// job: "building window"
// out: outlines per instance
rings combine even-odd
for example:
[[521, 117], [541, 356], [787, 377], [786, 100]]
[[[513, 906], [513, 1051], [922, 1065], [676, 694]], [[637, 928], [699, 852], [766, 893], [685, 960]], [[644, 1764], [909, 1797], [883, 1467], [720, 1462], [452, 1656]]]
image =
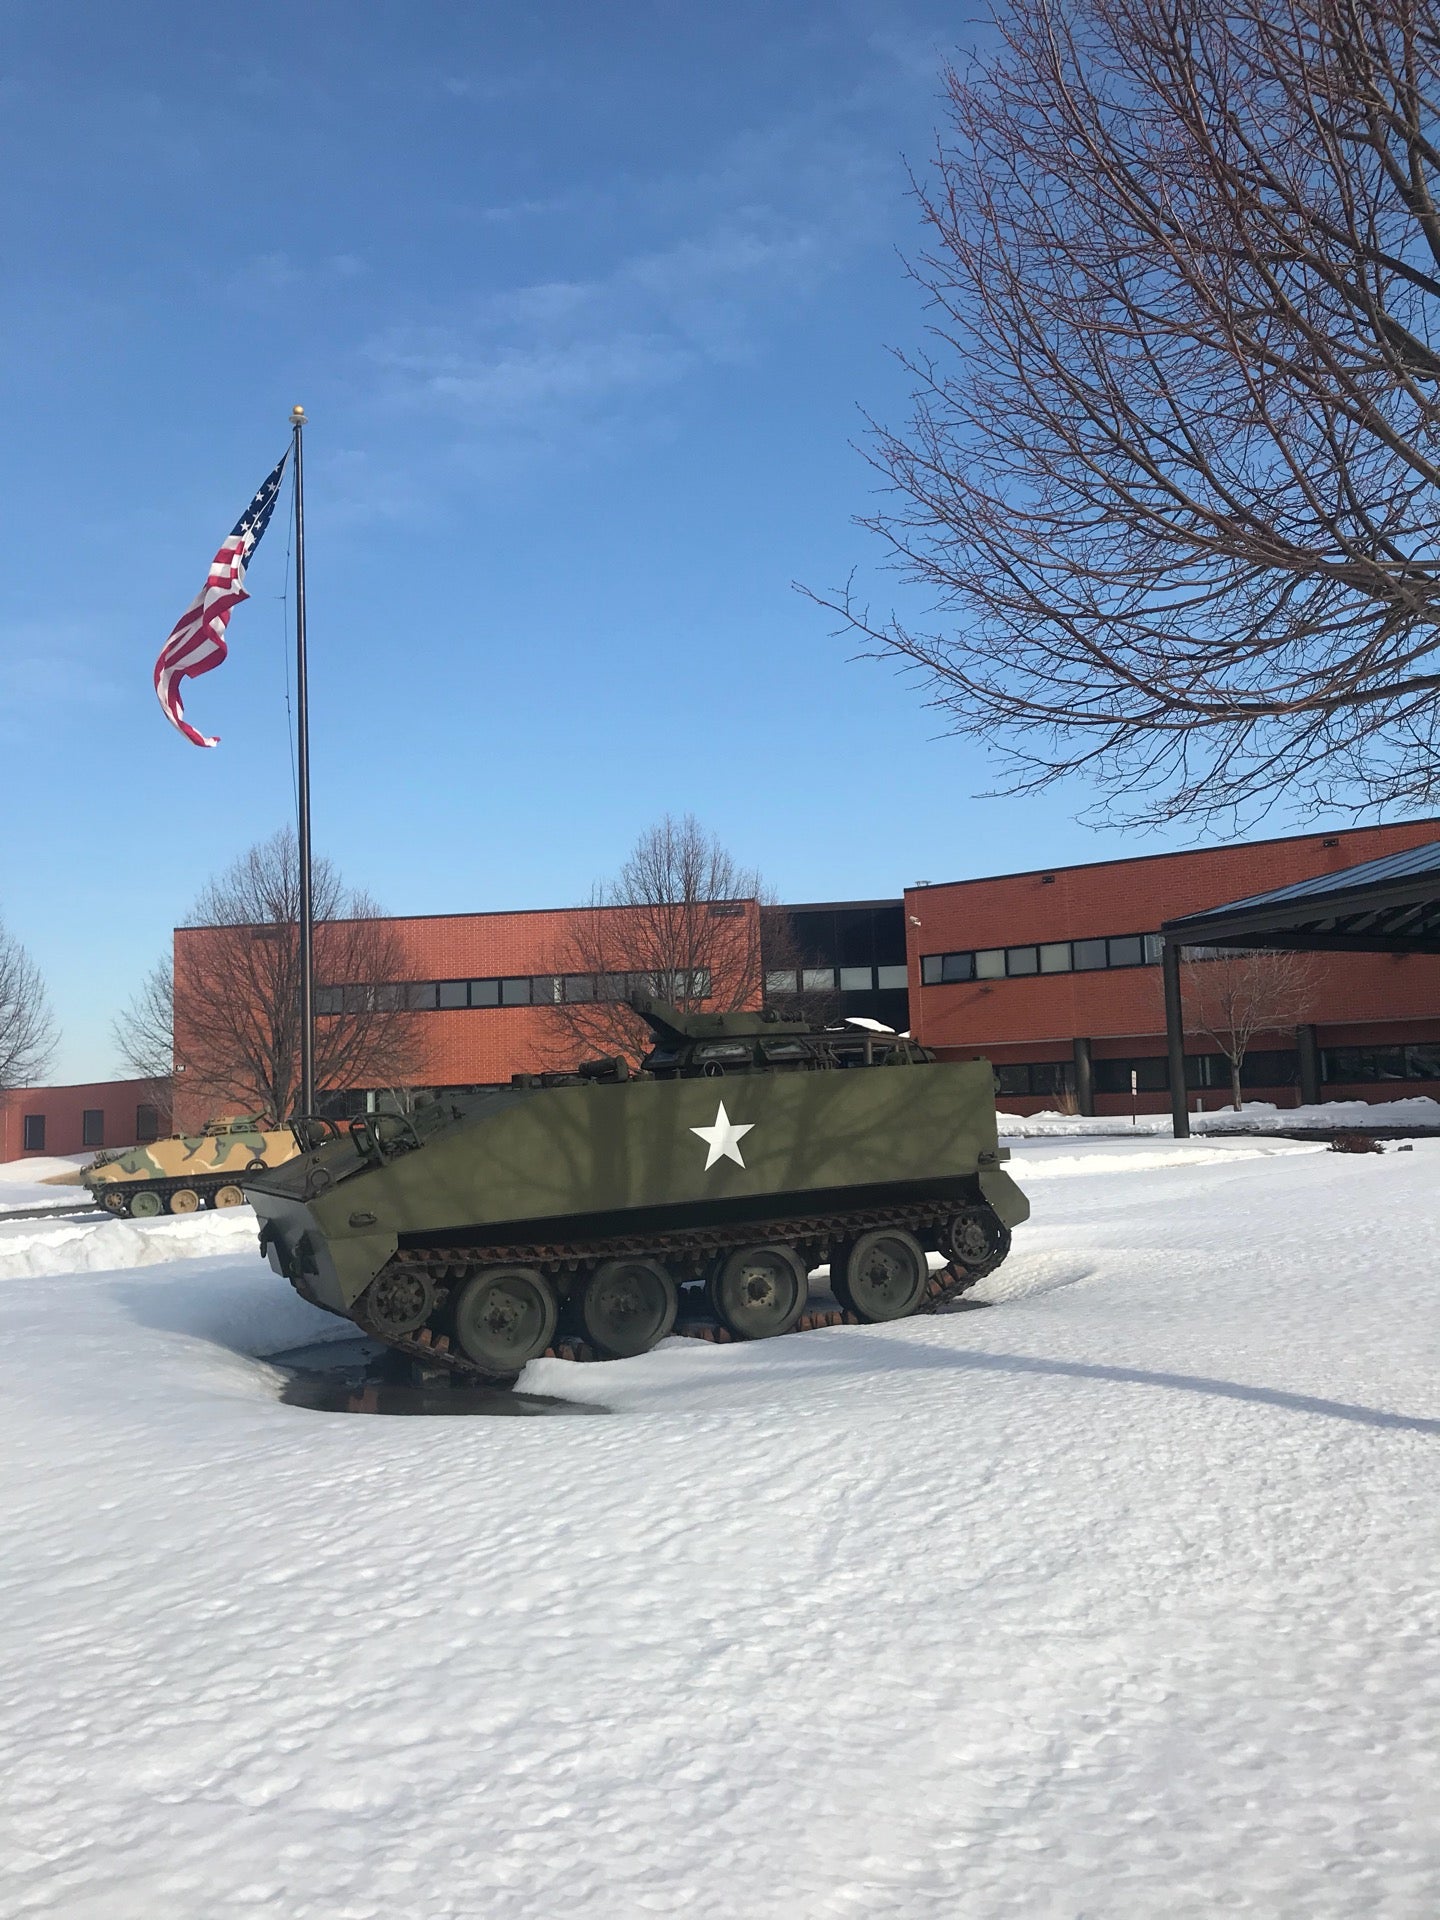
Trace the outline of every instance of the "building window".
[[338, 986], [324, 985], [316, 987], [314, 994], [314, 1011], [317, 1017], [337, 1015], [342, 1012], [342, 992]]
[[1135, 1074], [1136, 1092], [1160, 1092], [1169, 1089], [1168, 1066], [1165, 1057], [1151, 1057], [1095, 1060], [1093, 1064], [1093, 1081], [1095, 1092], [1104, 1094], [1127, 1095], [1131, 1092], [1131, 1074]]
[[1074, 1092], [1074, 1062], [1061, 1062], [1011, 1063], [995, 1066], [996, 1092], [1003, 1097], [1055, 1097]]
[[[558, 975], [400, 983], [376, 987], [321, 988], [317, 994], [317, 1011], [358, 1011], [362, 1006], [379, 1008], [402, 1007], [417, 1011], [552, 1005], [625, 1000], [633, 991], [671, 1000], [711, 998], [712, 983], [709, 969], [697, 968], [657, 973]], [[834, 983], [829, 971], [822, 975], [827, 985]], [[793, 992], [794, 975], [784, 976]], [[334, 1001], [321, 1001], [320, 995], [334, 995]]]
[[986, 980], [1135, 967], [1160, 963], [1162, 944], [1160, 935], [1130, 935], [1055, 942], [973, 952], [925, 955], [921, 957], [921, 985], [955, 984], [977, 979]]
[[832, 968], [804, 968], [802, 972], [802, 984], [804, 992], [827, 992], [833, 990], [835, 983], [835, 974]]
[[88, 1148], [97, 1148], [104, 1145], [104, 1111], [87, 1109], [82, 1112], [82, 1146]]
[[[1113, 1095], [1129, 1095], [1132, 1072], [1136, 1077], [1136, 1092], [1163, 1092], [1169, 1089], [1168, 1061], [1162, 1055], [1096, 1060], [1093, 1066], [1095, 1092]], [[1241, 1089], [1279, 1089], [1297, 1085], [1299, 1066], [1297, 1051], [1277, 1049], [1249, 1051], [1241, 1066]], [[1229, 1060], [1221, 1053], [1185, 1056], [1185, 1087], [1193, 1092], [1211, 1089], [1228, 1092], [1231, 1084]]]
[[873, 969], [867, 966], [863, 967], [852, 966], [839, 968], [839, 983], [841, 992], [867, 992], [873, 989], [874, 982]]
[[23, 1150], [27, 1152], [45, 1152], [46, 1116], [42, 1113], [23, 1115]]
[[905, 991], [909, 982], [908, 967], [904, 964], [877, 965], [876, 972], [876, 982], [878, 991]]
[[793, 970], [768, 971], [765, 976], [765, 990], [767, 994], [783, 995], [796, 993], [798, 989], [798, 970]]
[[1440, 1047], [1431, 1043], [1387, 1046], [1324, 1049], [1322, 1053], [1322, 1080], [1332, 1084], [1368, 1084], [1440, 1078]]
[[147, 1143], [155, 1140], [158, 1136], [158, 1111], [155, 1106], [141, 1104], [136, 1107], [135, 1138], [137, 1143]]

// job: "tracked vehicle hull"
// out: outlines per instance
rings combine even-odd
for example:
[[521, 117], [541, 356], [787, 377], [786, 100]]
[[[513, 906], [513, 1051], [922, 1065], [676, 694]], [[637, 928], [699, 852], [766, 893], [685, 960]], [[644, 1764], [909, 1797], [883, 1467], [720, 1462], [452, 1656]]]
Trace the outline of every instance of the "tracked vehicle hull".
[[[413, 1356], [485, 1379], [512, 1379], [531, 1356], [568, 1347], [614, 1356], [641, 1351], [686, 1320], [714, 1323], [738, 1339], [790, 1331], [807, 1320], [807, 1272], [828, 1260], [843, 1313], [860, 1320], [899, 1318], [949, 1300], [1000, 1262], [1029, 1206], [1001, 1167], [989, 1065], [933, 1063], [912, 1048], [846, 1065], [826, 1037], [734, 1014], [720, 1032], [682, 1030], [688, 1048], [656, 1049], [663, 1067], [630, 1079], [618, 1063], [474, 1097], [408, 1121], [360, 1122], [246, 1183], [269, 1262], [309, 1299]], [[754, 1048], [737, 1056], [735, 1025], [749, 1023]], [[777, 1034], [796, 1036], [781, 1066]], [[948, 1263], [932, 1282], [927, 1253]]]
[[252, 1121], [219, 1122], [196, 1134], [171, 1136], [100, 1154], [80, 1178], [96, 1204], [117, 1215], [148, 1217], [170, 1212], [189, 1213], [203, 1207], [225, 1207], [242, 1203], [244, 1178], [293, 1158], [298, 1149], [290, 1129], [265, 1129]]

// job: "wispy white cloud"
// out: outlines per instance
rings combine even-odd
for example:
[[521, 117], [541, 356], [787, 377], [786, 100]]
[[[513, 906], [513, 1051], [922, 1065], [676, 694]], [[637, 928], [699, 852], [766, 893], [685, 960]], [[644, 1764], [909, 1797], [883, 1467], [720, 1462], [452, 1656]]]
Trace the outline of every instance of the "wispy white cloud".
[[580, 426], [633, 399], [675, 389], [705, 365], [742, 363], [762, 350], [765, 328], [776, 313], [808, 297], [849, 259], [872, 228], [882, 164], [867, 143], [819, 120], [796, 120], [740, 135], [699, 170], [613, 186], [573, 209], [594, 251], [595, 234], [652, 232], [657, 243], [620, 252], [609, 269], [583, 277], [549, 279], [502, 288], [391, 327], [367, 342], [364, 351], [391, 405], [446, 414], [462, 427], [501, 426], [550, 438], [559, 422]]

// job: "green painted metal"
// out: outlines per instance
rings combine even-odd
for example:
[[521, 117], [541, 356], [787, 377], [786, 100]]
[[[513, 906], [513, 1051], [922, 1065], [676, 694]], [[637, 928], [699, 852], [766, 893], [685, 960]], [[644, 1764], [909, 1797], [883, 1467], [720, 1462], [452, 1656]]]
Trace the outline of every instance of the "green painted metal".
[[435, 1106], [407, 1119], [378, 1117], [334, 1134], [287, 1163], [245, 1179], [272, 1264], [332, 1311], [347, 1313], [398, 1247], [454, 1242], [554, 1244], [653, 1230], [657, 1237], [705, 1224], [755, 1222], [755, 1245], [764, 1244], [767, 1220], [918, 1200], [990, 1205], [1008, 1228], [1029, 1217], [1027, 1200], [999, 1165], [992, 1069], [987, 1062], [939, 1063], [903, 1037], [824, 1034], [757, 1014], [685, 1015], [655, 1002], [635, 1002], [657, 1037], [639, 1078], [617, 1062], [588, 1062], [576, 1075], [517, 1076], [518, 1085]]

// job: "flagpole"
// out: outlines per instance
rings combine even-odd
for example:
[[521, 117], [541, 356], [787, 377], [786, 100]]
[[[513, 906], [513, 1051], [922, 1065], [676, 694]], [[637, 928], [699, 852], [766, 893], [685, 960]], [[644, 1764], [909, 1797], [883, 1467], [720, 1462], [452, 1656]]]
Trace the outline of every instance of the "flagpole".
[[300, 1081], [298, 1112], [303, 1118], [315, 1112], [314, 1056], [313, 909], [311, 878], [311, 842], [307, 672], [302, 431], [307, 419], [302, 406], [295, 405], [290, 416], [293, 434], [296, 584], [298, 853], [299, 865]]

